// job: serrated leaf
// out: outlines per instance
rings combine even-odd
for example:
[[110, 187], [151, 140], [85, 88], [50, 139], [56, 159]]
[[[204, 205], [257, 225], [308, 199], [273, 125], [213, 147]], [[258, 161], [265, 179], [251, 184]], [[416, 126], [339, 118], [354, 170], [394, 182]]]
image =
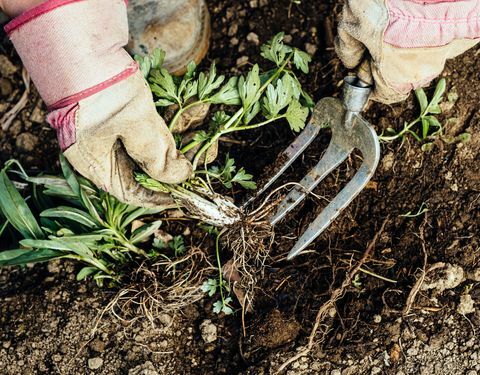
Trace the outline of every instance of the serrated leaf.
[[260, 114], [261, 107], [260, 102], [255, 102], [251, 108], [244, 114], [243, 121], [244, 124], [248, 124], [256, 117], [259, 112]]
[[298, 100], [293, 100], [290, 104], [287, 110], [286, 114], [286, 118], [291, 128], [294, 132], [298, 132], [302, 130], [305, 126], [309, 112], [308, 108], [303, 107]]
[[217, 314], [220, 314], [222, 311], [224, 306], [221, 300], [217, 301], [213, 304], [213, 312]]
[[144, 57], [139, 55], [135, 55], [134, 58], [134, 60], [138, 63], [140, 71], [141, 71], [144, 78], [147, 78], [150, 72], [151, 68], [151, 62], [149, 57], [147, 56]]
[[163, 50], [159, 48], [155, 48], [150, 59], [151, 61], [151, 69], [160, 69], [162, 66], [164, 62], [166, 56], [166, 52]]
[[292, 100], [292, 88], [290, 79], [288, 77], [277, 81], [276, 88], [273, 84], [269, 84], [266, 91], [266, 95], [263, 99], [263, 105], [265, 112], [266, 119], [270, 119], [276, 117]]
[[311, 56], [307, 53], [303, 51], [296, 49], [294, 51], [293, 61], [296, 68], [302, 71], [303, 73], [308, 74], [309, 72], [309, 64], [312, 60]]
[[166, 99], [160, 99], [154, 102], [157, 107], [167, 107], [171, 105], [176, 104], [174, 102]]
[[150, 87], [152, 91], [158, 98], [168, 100], [180, 104], [179, 99], [177, 95], [177, 88], [174, 82], [173, 78], [167, 70], [163, 68], [152, 70], [149, 80], [151, 82]]
[[247, 189], [251, 189], [253, 190], [257, 188], [256, 182], [252, 181], [253, 177], [253, 175], [246, 173], [246, 171], [242, 167], [235, 175], [231, 181], [240, 185], [244, 188]]
[[0, 209], [4, 216], [13, 227], [22, 234], [23, 237], [29, 239], [40, 239], [44, 238], [44, 234], [37, 221], [26, 203], [9, 178], [4, 169], [0, 174]]
[[208, 279], [202, 284], [201, 289], [204, 293], [208, 293], [208, 296], [211, 297], [216, 293], [218, 286], [217, 280], [215, 279]]
[[198, 96], [200, 100], [206, 99], [211, 93], [219, 88], [225, 79], [225, 76], [222, 75], [217, 77], [215, 63], [212, 63], [210, 70], [208, 74], [200, 73], [198, 80]]
[[243, 109], [249, 109], [253, 104], [257, 102], [259, 94], [260, 86], [259, 68], [256, 63], [245, 79], [242, 75], [238, 81], [238, 92], [243, 105]]
[[272, 40], [261, 46], [261, 56], [273, 62], [278, 66], [279, 66], [284, 62], [287, 55], [289, 53], [293, 50], [291, 47], [284, 45], [283, 41], [284, 33], [280, 32], [273, 37]]
[[216, 93], [211, 97], [208, 101], [213, 104], [237, 105], [241, 105], [241, 102], [238, 90], [238, 77], [233, 77]]

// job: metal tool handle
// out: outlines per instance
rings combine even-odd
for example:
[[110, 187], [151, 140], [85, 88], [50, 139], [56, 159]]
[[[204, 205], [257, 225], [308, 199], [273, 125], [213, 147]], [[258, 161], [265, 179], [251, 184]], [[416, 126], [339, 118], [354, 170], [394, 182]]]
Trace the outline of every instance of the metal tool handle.
[[363, 111], [364, 108], [368, 101], [370, 94], [372, 90], [372, 86], [366, 83], [356, 76], [348, 76], [344, 78], [343, 99], [343, 103], [345, 107], [346, 111], [345, 118], [345, 126], [349, 127], [353, 126], [353, 117]]

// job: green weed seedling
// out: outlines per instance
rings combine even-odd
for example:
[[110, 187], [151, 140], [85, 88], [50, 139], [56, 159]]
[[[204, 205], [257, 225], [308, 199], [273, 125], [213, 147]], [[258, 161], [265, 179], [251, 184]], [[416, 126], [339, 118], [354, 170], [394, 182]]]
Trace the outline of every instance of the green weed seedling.
[[[55, 259], [74, 259], [85, 265], [77, 275], [77, 280], [83, 280], [90, 275], [101, 287], [106, 279], [114, 283], [121, 281], [125, 266], [156, 256], [159, 251], [154, 249], [147, 253], [142, 245], [161, 225], [161, 221], [152, 221], [133, 231], [130, 229], [133, 221], [145, 217], [158, 214], [161, 210], [140, 208], [121, 203], [117, 199], [98, 189], [85, 179], [76, 176], [66, 159], [61, 156], [62, 177], [48, 176], [30, 177], [16, 160], [8, 162], [0, 173], [0, 210], [7, 221], [2, 224], [0, 236], [8, 225], [12, 227], [21, 235], [18, 248], [0, 252], [0, 266], [24, 265], [30, 263], [46, 262]], [[29, 183], [35, 194], [28, 200], [42, 208], [37, 216], [19, 192], [10, 178], [8, 173], [17, 175]], [[174, 243], [175, 255], [186, 251], [182, 241], [177, 239]]]
[[[414, 91], [420, 107], [420, 113], [417, 118], [410, 122], [405, 122], [402, 130], [398, 133], [392, 128], [385, 129], [389, 135], [380, 134], [379, 139], [384, 142], [391, 142], [400, 139], [403, 141], [405, 137], [409, 134], [414, 137], [417, 141], [421, 142], [430, 137], [443, 134], [443, 128], [436, 116], [442, 112], [439, 104], [443, 98], [446, 88], [446, 79], [441, 79], [437, 85], [432, 98], [429, 102], [425, 91], [421, 88]], [[421, 125], [420, 129], [416, 130], [417, 124]]]

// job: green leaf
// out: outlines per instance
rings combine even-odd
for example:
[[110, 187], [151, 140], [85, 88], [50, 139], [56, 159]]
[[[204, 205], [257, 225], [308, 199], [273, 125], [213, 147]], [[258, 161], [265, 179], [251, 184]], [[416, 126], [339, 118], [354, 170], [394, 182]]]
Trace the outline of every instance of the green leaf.
[[276, 88], [273, 84], [269, 84], [266, 91], [266, 95], [263, 99], [263, 106], [265, 111], [265, 115], [267, 119], [275, 118], [292, 100], [292, 95], [293, 93], [291, 81], [288, 75], [282, 79], [277, 81]]
[[202, 143], [210, 139], [210, 137], [206, 131], [202, 130], [200, 131], [199, 131], [194, 134], [193, 141], [200, 143]]
[[309, 72], [309, 64], [312, 60], [311, 56], [307, 53], [297, 49], [295, 49], [294, 52], [293, 60], [295, 67], [303, 72], [303, 73], [308, 74]]
[[424, 113], [428, 106], [428, 100], [427, 96], [422, 88], [420, 88], [415, 90], [415, 94], [419, 103], [420, 107], [420, 112], [423, 113]]
[[471, 141], [472, 135], [469, 133], [462, 133], [456, 137], [458, 141], [460, 141], [462, 143], [467, 143]]
[[177, 95], [177, 88], [174, 82], [173, 78], [167, 70], [163, 68], [161, 68], [153, 71], [150, 76], [149, 81], [151, 82], [150, 87], [152, 91], [159, 99], [163, 99], [180, 104], [181, 104], [179, 99]]
[[217, 314], [220, 314], [222, 311], [224, 306], [221, 300], [217, 300], [213, 305], [213, 312]]
[[225, 79], [225, 76], [222, 75], [217, 77], [216, 72], [216, 68], [215, 63], [212, 63], [210, 70], [208, 74], [200, 73], [198, 80], [198, 96], [200, 100], [206, 99], [211, 93], [219, 88]]
[[131, 223], [135, 220], [143, 216], [148, 216], [155, 215], [163, 211], [163, 209], [155, 208], [136, 208], [136, 209], [132, 211], [129, 215], [122, 220], [120, 225], [120, 229], [124, 229], [125, 228]]
[[156, 221], [149, 224], [146, 224], [134, 231], [130, 240], [131, 243], [134, 244], [140, 243], [146, 240], [151, 236], [153, 235], [155, 231], [159, 229], [162, 223], [161, 221]]
[[7, 175], [4, 169], [0, 174], [0, 209], [5, 217], [14, 228], [21, 233], [24, 238], [33, 239], [40, 239], [44, 238], [44, 234], [30, 209]]
[[151, 63], [151, 69], [159, 69], [161, 68], [163, 64], [165, 59], [166, 53], [165, 51], [159, 48], [155, 48], [152, 55], [150, 59]]
[[186, 248], [183, 237], [179, 235], [180, 236], [175, 236], [168, 244], [170, 248], [174, 251], [176, 257], [177, 256], [185, 254]]
[[421, 120], [422, 126], [422, 139], [424, 139], [428, 136], [429, 128], [430, 127], [429, 122], [426, 118], [422, 118]]
[[76, 196], [79, 197], [80, 195], [80, 189], [81, 191], [80, 185], [70, 164], [67, 160], [63, 154], [60, 154], [60, 163], [63, 174], [69, 186]]
[[257, 188], [256, 182], [252, 181], [253, 177], [254, 176], [245, 172], [244, 168], [241, 168], [236, 174], [231, 181], [240, 185], [244, 188], [253, 190]]
[[288, 53], [292, 52], [292, 48], [288, 46], [283, 44], [284, 33], [280, 32], [273, 37], [272, 40], [261, 46], [261, 56], [273, 62], [279, 67], [284, 61]]
[[222, 309], [222, 311], [225, 315], [229, 315], [233, 314], [233, 309], [228, 305], [232, 302], [232, 298], [230, 297], [226, 297], [228, 298], [225, 298]]
[[90, 275], [94, 273], [99, 271], [99, 269], [95, 267], [83, 267], [78, 273], [76, 277], [76, 280], [79, 281], [83, 280]]
[[140, 70], [145, 79], [146, 78], [147, 78], [150, 72], [151, 68], [151, 62], [149, 57], [147, 56], [134, 55], [134, 59], [139, 65]]
[[438, 83], [435, 90], [433, 97], [430, 103], [430, 106], [435, 106], [439, 104], [439, 103], [442, 99], [446, 89], [446, 81], [443, 77]]
[[87, 213], [79, 209], [63, 206], [53, 208], [43, 211], [40, 215], [41, 217], [54, 218], [61, 218], [71, 220], [78, 223], [86, 226], [90, 228], [94, 228], [98, 227], [98, 222]]
[[241, 105], [241, 102], [238, 90], [238, 77], [232, 77], [218, 92], [211, 97], [208, 101], [213, 104], [237, 105]]
[[244, 109], [249, 109], [258, 99], [260, 87], [259, 67], [256, 63], [248, 74], [246, 80], [242, 75], [238, 81], [238, 89], [239, 95], [243, 105]]
[[201, 287], [201, 291], [208, 294], [209, 297], [212, 297], [216, 292], [219, 285], [216, 279], [208, 279], [203, 283]]
[[255, 102], [251, 108], [245, 112], [243, 119], [243, 123], [246, 125], [250, 123], [257, 115], [259, 112], [260, 114], [261, 107], [260, 102]]
[[46, 249], [29, 250], [25, 249], [16, 249], [14, 250], [9, 250], [0, 252], [0, 266], [7, 266], [22, 265], [34, 263], [46, 262], [56, 258], [60, 258], [64, 255], [62, 252]]
[[291, 128], [294, 132], [298, 132], [302, 130], [305, 126], [309, 112], [308, 108], [303, 107], [297, 100], [293, 100], [290, 104], [287, 110], [286, 114], [286, 118]]
[[440, 106], [438, 105], [434, 105], [436, 106], [430, 106], [428, 112], [428, 113], [433, 114], [441, 114], [442, 112], [442, 110]]
[[434, 116], [425, 116], [424, 118], [428, 121], [429, 125], [434, 127], [441, 128], [442, 128], [442, 126], [438, 119]]
[[157, 107], [167, 107], [176, 103], [170, 100], [164, 99], [160, 99], [154, 102]]

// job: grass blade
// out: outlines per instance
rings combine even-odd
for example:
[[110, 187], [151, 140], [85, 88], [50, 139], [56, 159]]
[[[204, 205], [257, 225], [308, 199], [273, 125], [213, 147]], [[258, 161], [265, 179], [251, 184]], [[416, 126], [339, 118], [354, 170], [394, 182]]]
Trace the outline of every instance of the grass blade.
[[33, 263], [47, 262], [53, 259], [62, 257], [64, 255], [62, 252], [48, 249], [29, 250], [23, 249], [16, 249], [14, 250], [9, 250], [0, 252], [0, 266], [6, 266], [23, 265]]
[[92, 218], [89, 214], [79, 209], [63, 206], [59, 206], [59, 207], [48, 209], [44, 211], [40, 214], [41, 217], [54, 218], [62, 218], [70, 220], [84, 225], [90, 228], [96, 228], [97, 224], [96, 220]]
[[14, 228], [20, 232], [24, 238], [31, 239], [40, 239], [44, 238], [44, 234], [28, 206], [7, 175], [4, 169], [0, 174], [0, 208], [4, 215]]

